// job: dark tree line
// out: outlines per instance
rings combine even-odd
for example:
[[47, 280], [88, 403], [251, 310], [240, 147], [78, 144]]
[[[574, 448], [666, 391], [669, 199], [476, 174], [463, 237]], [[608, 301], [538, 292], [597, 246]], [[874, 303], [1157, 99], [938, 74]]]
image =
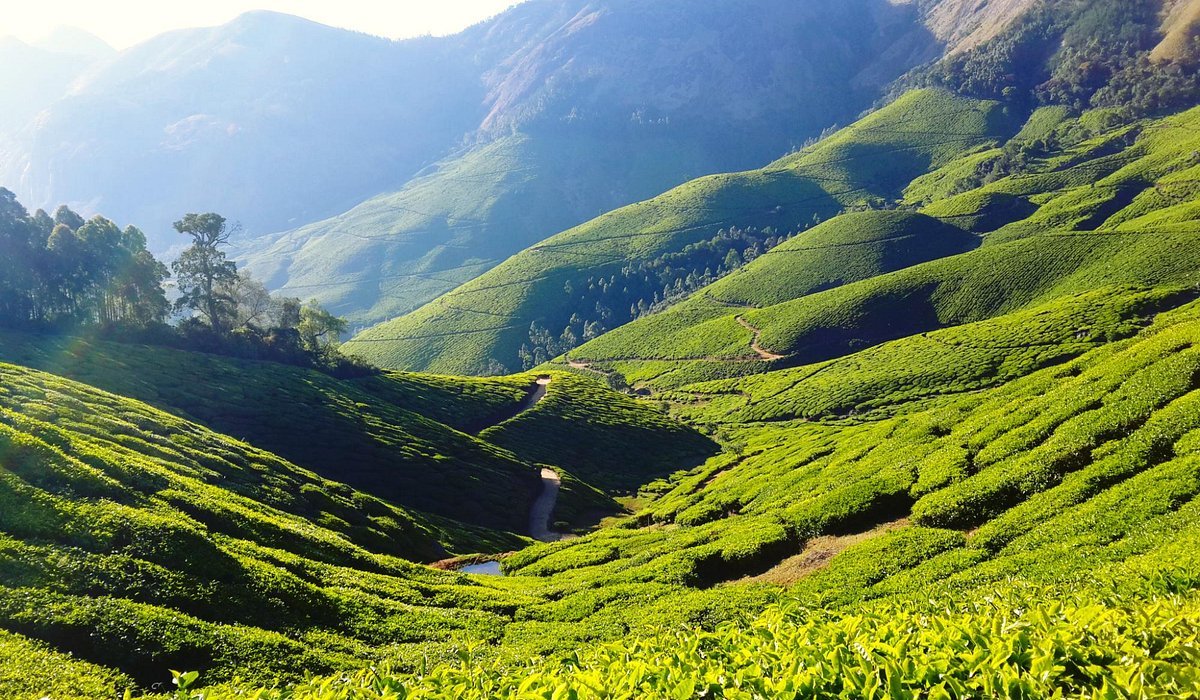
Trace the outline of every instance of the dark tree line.
[[1152, 60], [1150, 53], [1161, 39], [1158, 3], [1147, 0], [1092, 0], [1086, 3], [1048, 2], [1021, 17], [1008, 31], [972, 50], [957, 55], [915, 76], [914, 83], [939, 85], [969, 96], [1002, 100], [1026, 110], [1041, 105], [1065, 105], [1077, 111], [1095, 107], [1112, 107], [1132, 118], [1162, 114], [1195, 105], [1200, 99], [1200, 39], [1194, 38], [1178, 55], [1166, 60]]
[[519, 350], [519, 359], [524, 369], [532, 368], [600, 335], [608, 330], [664, 308], [737, 269], [790, 238], [793, 234], [778, 234], [771, 229], [733, 227], [720, 230], [711, 238], [687, 245], [680, 250], [628, 265], [610, 274], [569, 280], [564, 284], [563, 292], [572, 302], [559, 318], [535, 321], [531, 324], [528, 340]]
[[168, 270], [147, 251], [145, 235], [133, 226], [121, 230], [112, 222], [99, 216], [87, 221], [65, 206], [58, 209], [52, 217], [40, 209], [31, 216], [8, 190], [0, 188], [0, 323], [10, 326], [76, 327], [81, 326], [108, 326], [146, 327], [165, 322], [170, 309], [162, 286]]
[[167, 298], [168, 269], [147, 250], [145, 235], [132, 225], [123, 229], [99, 215], [87, 221], [64, 205], [51, 216], [41, 209], [30, 215], [11, 192], [0, 187], [0, 325], [10, 328], [75, 332], [86, 330], [114, 338], [152, 342], [182, 348], [356, 373], [363, 370], [336, 350], [347, 324], [315, 303], [270, 295], [263, 285], [230, 261], [222, 249], [231, 234], [224, 218], [214, 213], [189, 214], [175, 224], [176, 231], [191, 238], [191, 244], [172, 265], [178, 294], [173, 304]]

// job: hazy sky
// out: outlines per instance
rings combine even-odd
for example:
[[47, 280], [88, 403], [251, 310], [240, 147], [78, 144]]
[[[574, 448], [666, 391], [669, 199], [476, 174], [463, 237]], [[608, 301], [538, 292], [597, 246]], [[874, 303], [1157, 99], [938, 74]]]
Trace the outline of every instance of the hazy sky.
[[124, 48], [168, 29], [221, 24], [248, 10], [265, 9], [297, 15], [326, 24], [395, 38], [452, 33], [502, 11], [520, 0], [0, 0], [0, 35], [13, 34], [26, 41], [34, 41], [60, 25], [75, 26], [95, 34], [117, 48]]

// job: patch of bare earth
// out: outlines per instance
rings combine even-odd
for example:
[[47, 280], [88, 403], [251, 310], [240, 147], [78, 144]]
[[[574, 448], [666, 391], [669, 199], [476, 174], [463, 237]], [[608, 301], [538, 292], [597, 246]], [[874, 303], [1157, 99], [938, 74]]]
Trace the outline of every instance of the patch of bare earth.
[[735, 583], [768, 583], [782, 585], [792, 584], [825, 568], [835, 556], [850, 547], [888, 532], [905, 527], [909, 524], [908, 518], [903, 518], [882, 524], [868, 531], [847, 535], [818, 537], [807, 542], [802, 552], [786, 559], [762, 574], [756, 576], [743, 578]]

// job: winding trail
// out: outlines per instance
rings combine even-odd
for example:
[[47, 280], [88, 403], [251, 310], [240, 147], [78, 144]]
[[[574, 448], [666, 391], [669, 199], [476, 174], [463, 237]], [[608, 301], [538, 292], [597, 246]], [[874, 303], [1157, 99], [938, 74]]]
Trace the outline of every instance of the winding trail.
[[[529, 532], [532, 537], [543, 542], [552, 542], [561, 539], [562, 535], [550, 530], [552, 514], [556, 505], [561, 482], [561, 476], [552, 469], [543, 466], [540, 471], [541, 484], [540, 491], [531, 508], [529, 519]], [[526, 399], [519, 410], [518, 415], [532, 408], [546, 396], [548, 386], [552, 380], [551, 376], [537, 377], [535, 389]]]
[[[550, 530], [551, 518], [556, 505], [561, 481], [560, 475], [551, 468], [544, 467], [540, 468], [540, 491], [530, 509], [529, 522], [529, 532], [532, 537], [542, 542], [551, 542], [561, 539], [562, 535]], [[548, 387], [552, 380], [551, 376], [538, 376], [532, 390], [512, 414], [493, 425], [511, 420], [536, 406], [547, 394]]]
[[774, 353], [761, 347], [759, 340], [761, 330], [748, 322], [740, 315], [736, 315], [735, 319], [741, 326], [750, 331], [753, 335], [750, 345], [751, 349], [763, 360], [769, 361], [783, 359], [787, 356], [785, 355]]
[[529, 532], [534, 539], [544, 542], [553, 542], [562, 539], [562, 534], [550, 530], [551, 518], [557, 499], [561, 482], [561, 476], [552, 469], [544, 467], [540, 471], [541, 485], [541, 490], [532, 507], [530, 513]]

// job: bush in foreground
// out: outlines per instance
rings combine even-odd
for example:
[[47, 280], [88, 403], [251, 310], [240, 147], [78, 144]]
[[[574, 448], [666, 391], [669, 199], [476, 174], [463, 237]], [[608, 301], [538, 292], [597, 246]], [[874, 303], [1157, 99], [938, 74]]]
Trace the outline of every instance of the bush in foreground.
[[1055, 601], [1052, 591], [1020, 588], [943, 608], [927, 603], [889, 604], [852, 612], [833, 612], [786, 606], [773, 607], [751, 622], [723, 625], [712, 631], [666, 631], [643, 640], [606, 644], [562, 658], [514, 663], [473, 661], [471, 651], [463, 650], [460, 662], [412, 675], [393, 675], [385, 669], [369, 669], [354, 674], [301, 680], [287, 688], [250, 690], [227, 688], [180, 692], [177, 697], [202, 700], [251, 697], [266, 700], [537, 698], [947, 698], [1109, 698], [1200, 697], [1200, 602], [1193, 594], [1122, 594]]

